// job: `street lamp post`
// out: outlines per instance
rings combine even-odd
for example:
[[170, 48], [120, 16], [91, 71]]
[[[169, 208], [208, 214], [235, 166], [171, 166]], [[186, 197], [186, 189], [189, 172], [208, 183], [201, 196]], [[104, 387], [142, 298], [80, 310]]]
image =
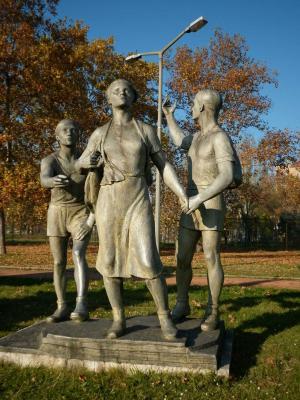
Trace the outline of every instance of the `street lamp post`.
[[[171, 41], [164, 47], [159, 51], [155, 51], [139, 53], [130, 55], [126, 57], [125, 61], [134, 61], [143, 57], [143, 56], [156, 55], [159, 57], [159, 71], [158, 94], [158, 107], [157, 130], [157, 136], [161, 142], [162, 118], [162, 100], [163, 78], [163, 57], [166, 51], [186, 33], [195, 32], [202, 28], [203, 26], [207, 24], [207, 20], [201, 16], [193, 22]], [[158, 251], [160, 247], [160, 197], [161, 193], [160, 188], [160, 175], [158, 169], [156, 169], [156, 181], [155, 204], [155, 233], [156, 243]]]

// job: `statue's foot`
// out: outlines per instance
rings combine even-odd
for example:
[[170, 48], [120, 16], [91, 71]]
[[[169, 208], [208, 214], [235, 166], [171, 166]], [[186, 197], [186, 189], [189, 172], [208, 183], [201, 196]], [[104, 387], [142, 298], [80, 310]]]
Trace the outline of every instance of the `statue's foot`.
[[218, 313], [212, 313], [206, 318], [205, 318], [201, 324], [201, 330], [207, 332], [213, 331], [213, 330], [217, 329], [220, 320], [219, 317]]
[[114, 320], [112, 324], [107, 333], [107, 339], [115, 339], [123, 335], [125, 331], [126, 327], [126, 321], [122, 319], [118, 319], [120, 320]]
[[89, 318], [89, 314], [86, 301], [85, 299], [77, 299], [76, 304], [76, 306], [74, 310], [71, 314], [70, 316], [71, 320], [78, 322], [82, 322], [88, 320]]
[[45, 320], [49, 323], [56, 323], [64, 321], [69, 320], [70, 316], [70, 311], [66, 305], [60, 307], [58, 307], [54, 313]]
[[171, 318], [170, 313], [166, 313], [162, 314], [158, 314], [158, 316], [161, 328], [162, 333], [165, 339], [170, 340], [172, 340], [176, 338], [177, 333], [177, 329], [173, 322]]
[[172, 317], [172, 319], [175, 323], [178, 322], [179, 322], [189, 315], [191, 311], [190, 308], [188, 301], [177, 301], [177, 302], [174, 308], [171, 313]]

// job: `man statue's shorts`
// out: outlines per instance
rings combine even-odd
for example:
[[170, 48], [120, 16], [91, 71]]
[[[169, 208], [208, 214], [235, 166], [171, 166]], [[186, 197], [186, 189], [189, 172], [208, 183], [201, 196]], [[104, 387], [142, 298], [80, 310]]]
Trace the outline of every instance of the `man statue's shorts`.
[[[202, 203], [199, 208], [189, 215], [182, 213], [180, 220], [180, 226], [188, 229], [204, 231], [205, 230], [222, 231], [224, 227], [224, 219], [226, 210], [224, 198], [222, 193]], [[188, 190], [188, 196], [192, 196], [197, 194], [197, 191]]]
[[89, 213], [85, 205], [55, 205], [50, 203], [48, 210], [47, 223], [47, 236], [67, 237], [71, 234], [72, 238], [76, 239], [80, 227], [87, 219]]

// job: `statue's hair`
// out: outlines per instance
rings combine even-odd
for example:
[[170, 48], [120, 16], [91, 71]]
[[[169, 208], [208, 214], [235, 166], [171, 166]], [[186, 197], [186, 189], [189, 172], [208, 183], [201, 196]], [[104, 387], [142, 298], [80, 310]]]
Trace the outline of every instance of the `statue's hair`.
[[200, 90], [196, 95], [194, 99], [205, 105], [209, 105], [217, 114], [221, 109], [223, 103], [221, 95], [216, 90], [210, 89], [202, 89], [204, 90]]
[[106, 96], [108, 101], [109, 99], [110, 93], [112, 89], [112, 88], [116, 83], [120, 83], [122, 82], [127, 84], [130, 88], [134, 94], [134, 98], [133, 102], [136, 102], [138, 98], [138, 93], [137, 91], [131, 82], [125, 79], [117, 79], [110, 84], [106, 90]]
[[80, 129], [80, 127], [77, 121], [70, 119], [64, 119], [60, 121], [57, 125], [55, 129], [55, 135], [57, 135], [58, 134], [61, 127], [66, 123], [72, 123], [77, 130], [78, 132]]

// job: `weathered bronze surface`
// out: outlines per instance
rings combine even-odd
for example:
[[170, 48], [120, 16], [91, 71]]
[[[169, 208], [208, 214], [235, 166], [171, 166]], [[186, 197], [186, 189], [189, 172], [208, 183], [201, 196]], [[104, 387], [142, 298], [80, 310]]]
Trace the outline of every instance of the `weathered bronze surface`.
[[190, 313], [190, 309], [188, 297], [188, 292], [192, 276], [191, 264], [197, 242], [202, 234], [202, 243], [208, 271], [209, 297], [205, 318], [201, 326], [202, 330], [210, 331], [216, 328], [219, 320], [218, 303], [224, 280], [224, 274], [220, 259], [220, 241], [223, 228], [225, 212], [225, 206], [223, 191], [234, 184], [238, 185], [241, 178], [240, 164], [230, 139], [218, 124], [218, 115], [222, 105], [222, 99], [218, 92], [211, 90], [202, 90], [196, 94], [192, 111], [192, 118], [198, 122], [200, 130], [194, 135], [185, 135], [176, 122], [174, 116], [175, 107], [166, 102], [163, 108], [168, 124], [170, 135], [175, 145], [187, 151], [188, 165], [188, 186], [187, 191], [189, 198], [189, 205], [183, 211], [180, 222], [177, 257], [177, 302], [172, 314], [174, 320], [179, 320]]
[[103, 173], [95, 213], [99, 239], [99, 249], [96, 267], [103, 276], [106, 290], [113, 312], [113, 323], [108, 333], [108, 338], [115, 338], [123, 334], [126, 324], [122, 299], [123, 278], [134, 276], [145, 279], [148, 287], [155, 301], [162, 330], [166, 338], [173, 339], [176, 334], [176, 330], [170, 319], [168, 306], [167, 289], [165, 281], [161, 274], [162, 266], [155, 241], [154, 223], [147, 183], [151, 177], [149, 167], [150, 158], [157, 167], [165, 183], [179, 198], [182, 203], [187, 207], [187, 197], [183, 188], [177, 179], [174, 169], [166, 159], [157, 136], [153, 127], [132, 117], [131, 108], [137, 97], [137, 93], [133, 86], [126, 80], [120, 79], [113, 82], [107, 90], [107, 98], [112, 110], [112, 119], [105, 125], [99, 128], [91, 135], [86, 149], [77, 162], [77, 168], [93, 169], [103, 167]]
[[[84, 188], [86, 176], [77, 171], [75, 167], [76, 150], [79, 128], [76, 122], [71, 120], [63, 120], [56, 126], [55, 134], [61, 148], [41, 161], [41, 184], [51, 190], [51, 199], [48, 210], [47, 227], [47, 232], [54, 261], [54, 284], [57, 297], [57, 310], [48, 318], [48, 322], [59, 322], [70, 318], [79, 321], [88, 319], [87, 299], [88, 279], [87, 273], [88, 267], [85, 256], [86, 250], [90, 237], [90, 233], [94, 223], [94, 215], [88, 211], [84, 202]], [[66, 270], [68, 241], [71, 235], [73, 242], [73, 247], [72, 251], [75, 268], [75, 278], [77, 290], [76, 308], [71, 314], [66, 302]]]

